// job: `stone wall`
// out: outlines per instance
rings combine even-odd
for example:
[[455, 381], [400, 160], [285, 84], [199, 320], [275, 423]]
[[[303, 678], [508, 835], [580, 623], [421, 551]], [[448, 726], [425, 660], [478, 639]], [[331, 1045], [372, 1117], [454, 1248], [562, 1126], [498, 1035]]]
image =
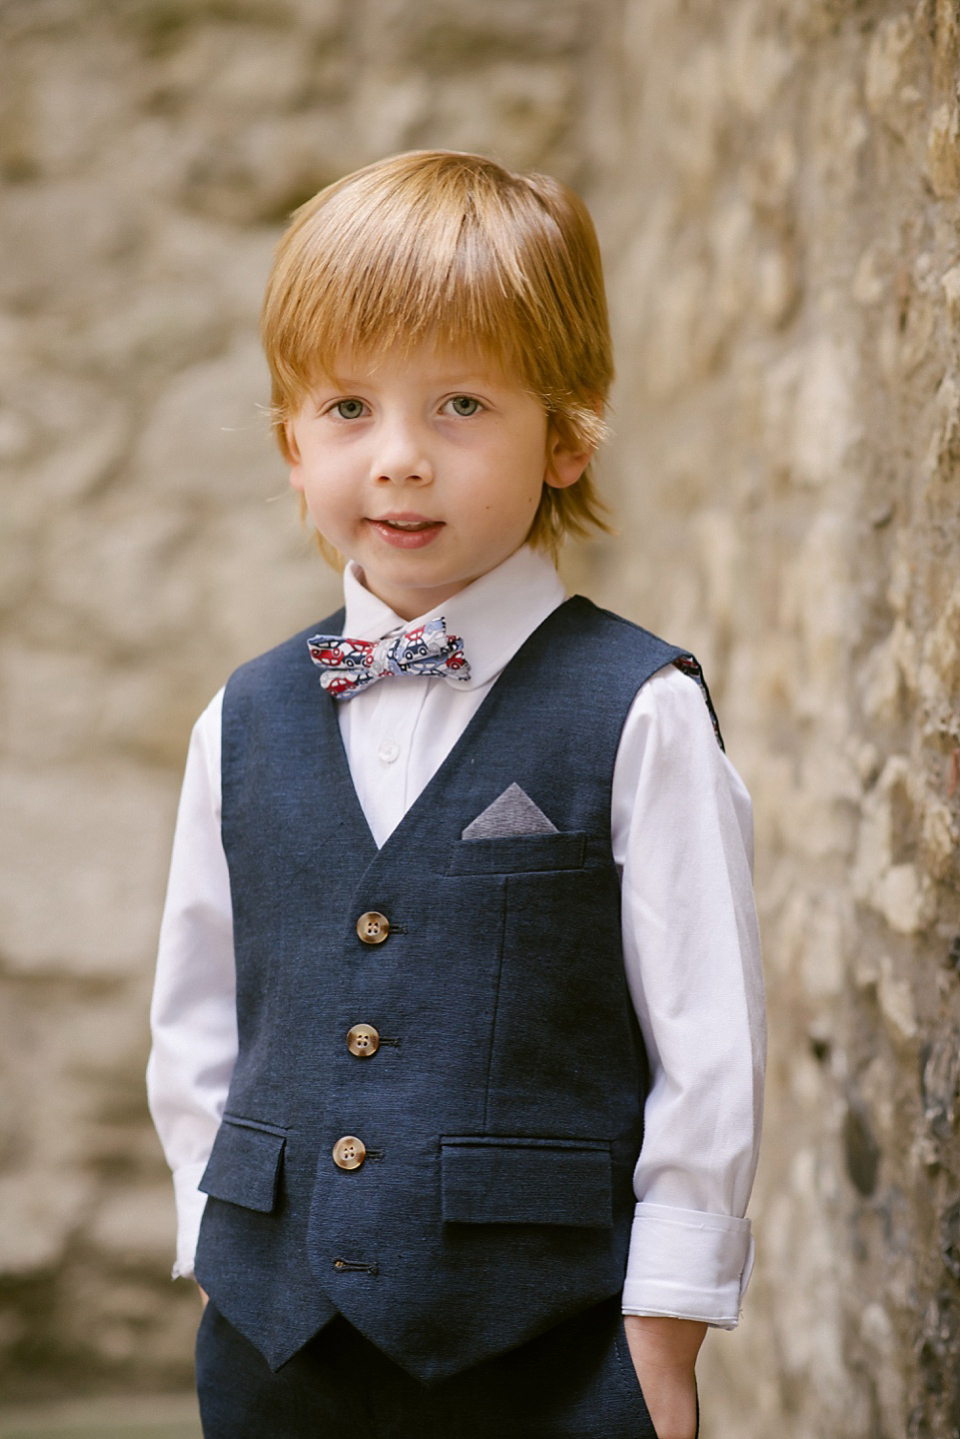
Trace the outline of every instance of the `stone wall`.
[[958, 1330], [960, 1323], [960, 1155], [954, 1130], [960, 1057], [960, 898], [957, 891], [960, 734], [960, 388], [956, 328], [960, 289], [957, 15], [955, 4], [645, 3], [629, 5], [613, 44], [622, 79], [615, 145], [593, 130], [594, 196], [611, 259], [610, 282], [620, 339], [619, 435], [611, 476], [624, 526], [602, 593], [697, 648], [714, 685], [731, 752], [755, 793], [761, 903], [772, 1015], [766, 1148], [753, 1207], [761, 1259], [741, 1333], [713, 1339], [703, 1364], [707, 1402], [725, 1435], [826, 1437], [960, 1433]]
[[960, 797], [960, 360], [954, 336], [960, 293], [957, 9], [943, 0], [903, 5], [828, 0], [490, 0], [478, 12], [441, 0], [5, 0], [0, 5], [0, 457], [5, 465], [0, 554], [0, 1383], [10, 1394], [187, 1383], [195, 1294], [166, 1280], [172, 1238], [168, 1182], [141, 1096], [150, 970], [180, 768], [191, 720], [234, 665], [331, 606], [335, 585], [302, 536], [264, 425], [265, 376], [254, 338], [260, 291], [283, 215], [324, 182], [376, 156], [420, 144], [489, 149], [514, 166], [547, 168], [580, 187], [595, 211], [606, 252], [619, 358], [614, 439], [603, 469], [622, 535], [567, 555], [570, 582], [696, 649], [711, 678], [732, 756], [754, 791], [772, 1023], [767, 1139], [753, 1210], [761, 1255], [741, 1330], [710, 1337], [701, 1367], [706, 1417], [719, 1439], [950, 1435], [960, 1432], [960, 1159], [954, 1126], [960, 1068], [960, 916], [956, 863]]

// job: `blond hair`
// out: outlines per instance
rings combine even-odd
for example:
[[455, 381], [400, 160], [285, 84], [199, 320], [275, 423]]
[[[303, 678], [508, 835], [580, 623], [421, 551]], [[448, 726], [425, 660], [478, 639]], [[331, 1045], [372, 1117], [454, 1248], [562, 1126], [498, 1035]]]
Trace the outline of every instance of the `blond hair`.
[[[272, 380], [272, 420], [280, 451], [290, 460], [285, 427], [320, 376], [331, 376], [344, 345], [359, 356], [411, 349], [428, 339], [455, 350], [477, 350], [541, 399], [554, 433], [573, 452], [592, 451], [605, 435], [603, 413], [614, 370], [599, 248], [591, 218], [579, 197], [559, 182], [541, 174], [517, 175], [483, 156], [449, 151], [420, 151], [401, 154], [365, 167], [328, 186], [297, 210], [277, 249], [264, 300], [261, 331]], [[565, 537], [608, 527], [589, 467], [577, 482], [563, 489], [545, 485], [528, 540], [555, 555]]]

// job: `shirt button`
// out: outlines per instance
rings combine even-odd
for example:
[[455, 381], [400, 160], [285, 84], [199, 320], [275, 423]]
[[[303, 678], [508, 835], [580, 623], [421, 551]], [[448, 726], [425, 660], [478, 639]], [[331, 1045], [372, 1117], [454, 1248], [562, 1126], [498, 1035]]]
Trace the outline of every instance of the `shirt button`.
[[372, 945], [383, 943], [390, 932], [390, 924], [388, 919], [382, 914], [378, 912], [366, 912], [358, 919], [356, 927], [358, 936], [364, 943]]
[[385, 740], [379, 745], [377, 753], [381, 761], [388, 764], [395, 762], [400, 753], [400, 746], [395, 741], [389, 740]]
[[332, 1156], [335, 1164], [343, 1170], [351, 1171], [358, 1168], [363, 1164], [366, 1154], [365, 1146], [362, 1141], [354, 1136], [344, 1136], [336, 1142], [332, 1150]]
[[372, 1057], [378, 1050], [380, 1043], [380, 1037], [378, 1031], [372, 1026], [365, 1024], [359, 1024], [353, 1026], [348, 1032], [346, 1038], [348, 1050], [353, 1055], [360, 1058]]

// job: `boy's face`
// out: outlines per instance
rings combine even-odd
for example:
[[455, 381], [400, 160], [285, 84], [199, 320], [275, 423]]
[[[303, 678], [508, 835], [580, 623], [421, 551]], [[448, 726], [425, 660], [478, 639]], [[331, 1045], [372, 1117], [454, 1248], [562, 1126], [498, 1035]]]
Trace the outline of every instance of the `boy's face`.
[[337, 381], [321, 380], [285, 429], [292, 459], [291, 484], [303, 494], [315, 526], [332, 545], [362, 568], [367, 587], [404, 619], [413, 619], [440, 604], [510, 556], [526, 540], [545, 484], [563, 487], [577, 481], [590, 456], [566, 450], [549, 429], [543, 404], [477, 354], [448, 353], [426, 344], [407, 356], [388, 355], [360, 362], [346, 352], [337, 359]]

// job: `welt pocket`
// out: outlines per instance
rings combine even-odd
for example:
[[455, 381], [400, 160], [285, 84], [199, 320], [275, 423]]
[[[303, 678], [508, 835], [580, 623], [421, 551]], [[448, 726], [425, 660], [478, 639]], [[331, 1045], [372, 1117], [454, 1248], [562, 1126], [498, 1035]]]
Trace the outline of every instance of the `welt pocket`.
[[612, 1223], [612, 1184], [610, 1144], [604, 1141], [570, 1141], [550, 1139], [453, 1136], [441, 1138], [442, 1213], [444, 1222], [468, 1224], [534, 1224], [608, 1228]]
[[259, 1212], [270, 1212], [275, 1208], [287, 1131], [281, 1127], [224, 1113], [206, 1169], [197, 1188], [210, 1196]]
[[532, 872], [583, 868], [587, 837], [585, 832], [558, 832], [546, 834], [515, 835], [456, 841], [452, 847], [447, 873], [451, 874]]

